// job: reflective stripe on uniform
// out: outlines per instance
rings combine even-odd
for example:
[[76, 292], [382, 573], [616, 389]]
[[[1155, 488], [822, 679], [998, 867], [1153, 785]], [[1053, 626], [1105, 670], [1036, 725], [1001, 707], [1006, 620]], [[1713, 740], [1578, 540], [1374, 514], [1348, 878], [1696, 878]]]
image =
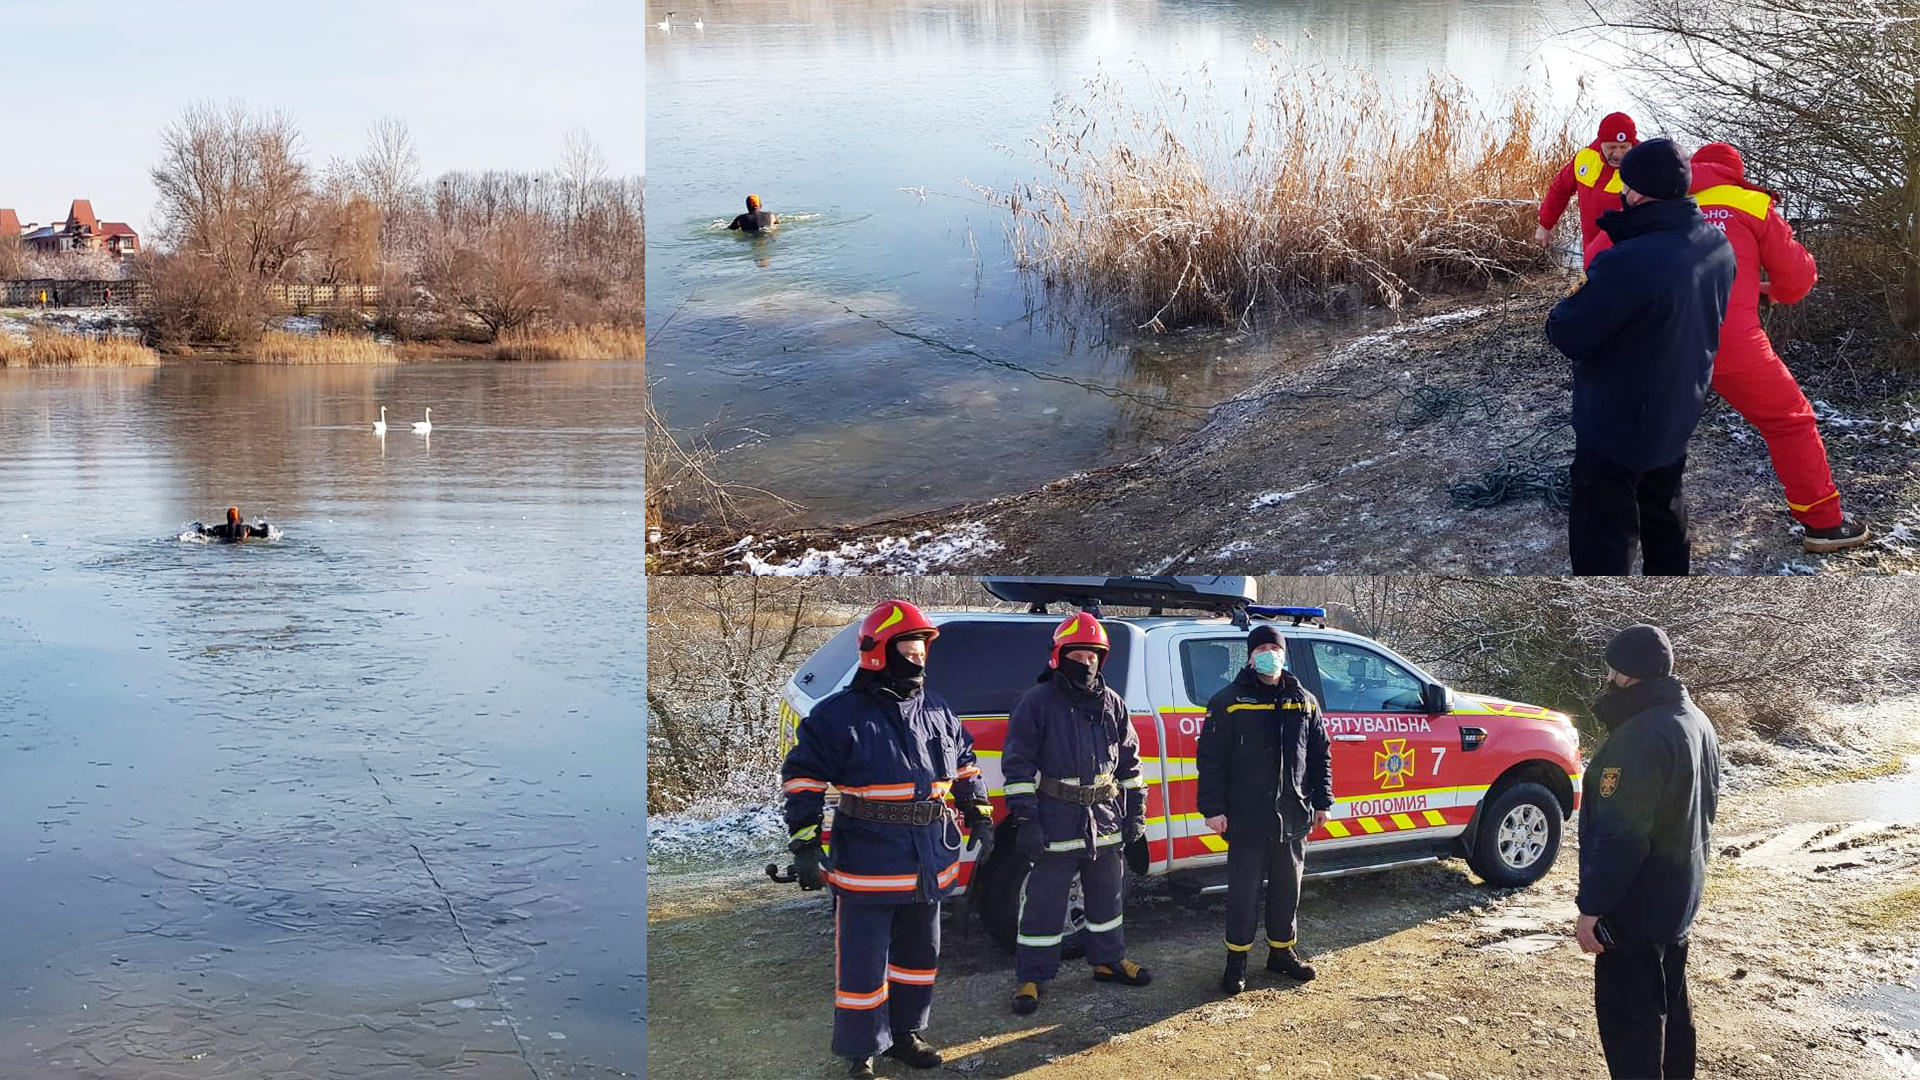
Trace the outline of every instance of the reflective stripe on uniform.
[[1118, 782], [1121, 789], [1144, 789], [1147, 785], [1147, 781], [1143, 778], [1136, 776], [1136, 777], [1125, 779]]
[[1252, 947], [1252, 943], [1242, 944], [1237, 944], [1229, 940], [1225, 943], [1228, 950], [1234, 952], [1248, 952]]
[[889, 964], [885, 967], [888, 981], [920, 985], [933, 985], [936, 980], [936, 969], [929, 969], [923, 970], [902, 968]]
[[1295, 938], [1282, 942], [1268, 938], [1268, 945], [1272, 948], [1278, 949], [1283, 948], [1293, 948], [1297, 943], [1297, 935]]
[[1062, 852], [1080, 849], [1085, 847], [1085, 841], [1081, 839], [1071, 839], [1071, 840], [1052, 842], [1048, 843], [1046, 850], [1053, 852]]
[[919, 880], [918, 874], [896, 875], [860, 875], [831, 870], [827, 875], [830, 882], [840, 887], [858, 891], [908, 891], [917, 887]]
[[[899, 801], [908, 801], [917, 799], [917, 786], [912, 783], [898, 784], [872, 785], [861, 787], [844, 787], [840, 789], [843, 793], [855, 795], [862, 798], [880, 801], [892, 800]], [[947, 794], [951, 786], [950, 781], [932, 781], [931, 788], [931, 796], [937, 798]]]
[[795, 841], [811, 840], [817, 837], [819, 829], [818, 825], [809, 825], [790, 834], [790, 840]]
[[876, 1008], [886, 1003], [888, 999], [888, 989], [884, 983], [879, 990], [870, 994], [856, 995], [837, 992], [835, 996], [835, 1007], [858, 1010], [868, 1010]]
[[1007, 783], [1003, 789], [1004, 795], [1027, 794], [1035, 793], [1037, 789], [1036, 784], [1031, 782]]
[[970, 778], [981, 774], [981, 769], [976, 766], [968, 766], [959, 770], [955, 778], [957, 780]]
[[782, 788], [787, 793], [794, 793], [806, 791], [826, 792], [828, 785], [826, 781], [798, 777], [787, 781]]
[[1803, 505], [1794, 503], [1790, 500], [1786, 500], [1791, 510], [1799, 512], [1805, 512], [1825, 502], [1838, 498], [1840, 494], [1836, 488], [1831, 494], [1808, 504]]
[[1276, 708], [1273, 703], [1234, 703], [1227, 706], [1227, 712], [1244, 711], [1255, 711], [1259, 710], [1272, 711]]
[[1103, 846], [1108, 846], [1123, 843], [1123, 836], [1119, 833], [1097, 835], [1094, 842], [1096, 847]]
[[1088, 922], [1085, 927], [1089, 932], [1098, 933], [1109, 931], [1119, 928], [1122, 924], [1123, 918], [1117, 915], [1114, 919], [1107, 922]]
[[1060, 934], [1033, 936], [1022, 934], [1017, 934], [1016, 941], [1018, 945], [1034, 947], [1048, 947], [1060, 945], [1063, 940], [1064, 934]]

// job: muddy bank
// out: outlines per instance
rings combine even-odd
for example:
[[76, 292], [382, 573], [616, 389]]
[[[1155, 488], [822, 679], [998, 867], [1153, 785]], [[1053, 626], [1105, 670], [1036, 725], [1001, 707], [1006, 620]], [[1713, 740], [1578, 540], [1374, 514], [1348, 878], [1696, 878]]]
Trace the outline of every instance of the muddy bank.
[[[1564, 573], [1568, 567], [1565, 512], [1529, 495], [1484, 508], [1463, 508], [1458, 496], [1496, 470], [1513, 476], [1566, 463], [1572, 456], [1568, 363], [1545, 340], [1543, 319], [1565, 284], [1552, 278], [1530, 281], [1517, 292], [1353, 338], [1304, 366], [1290, 366], [1215, 409], [1206, 427], [1153, 455], [986, 502], [848, 527], [795, 530], [687, 526], [668, 530], [650, 550], [659, 573], [971, 573], [1041, 567], [1056, 572], [1390, 573], [1423, 570], [1458, 573]], [[1880, 542], [1831, 557], [1804, 554], [1772, 471], [1763, 438], [1715, 396], [1692, 444], [1686, 485], [1695, 534], [1694, 572], [1724, 574], [1911, 571], [1920, 568], [1920, 404], [1884, 387], [1821, 384], [1803, 369], [1847, 508], [1872, 523]], [[1788, 350], [1790, 364], [1827, 371], [1834, 362], [1805, 350]]]
[[[1032, 1019], [1010, 1014], [1011, 963], [977, 930], [962, 938], [949, 920], [930, 1040], [947, 1051], [948, 1066], [921, 1074], [882, 1058], [882, 1076], [1145, 1077], [1363, 1077], [1606, 1076], [1591, 1012], [1591, 963], [1572, 938], [1578, 841], [1570, 833], [1553, 873], [1529, 889], [1489, 890], [1457, 863], [1309, 883], [1303, 904], [1302, 941], [1321, 978], [1300, 986], [1256, 970], [1247, 993], [1229, 1000], [1216, 994], [1224, 898], [1186, 896], [1159, 880], [1137, 884], [1126, 913], [1131, 955], [1156, 970], [1154, 984], [1138, 990], [1093, 983], [1081, 962], [1069, 962]], [[1703, 1076], [1762, 1078], [1807, 1076], [1902, 1077], [1920, 1070], [1920, 1031], [1910, 1011], [1920, 973], [1920, 776], [1912, 772], [1847, 783], [1800, 787], [1791, 766], [1737, 770], [1715, 838], [1718, 849], [1691, 959]], [[649, 985], [649, 1064], [660, 1074], [686, 1078], [840, 1076], [844, 1068], [827, 1051], [832, 980], [830, 908], [823, 898], [765, 884], [755, 864], [744, 861], [694, 874], [652, 876], [649, 899], [649, 946], [659, 962]], [[1903, 760], [1913, 747], [1910, 703], [1862, 721], [1898, 730], [1873, 748], [1880, 760]], [[1785, 818], [1780, 795], [1790, 785], [1797, 801]], [[1882, 811], [1879, 820], [1846, 815], [1864, 809]]]

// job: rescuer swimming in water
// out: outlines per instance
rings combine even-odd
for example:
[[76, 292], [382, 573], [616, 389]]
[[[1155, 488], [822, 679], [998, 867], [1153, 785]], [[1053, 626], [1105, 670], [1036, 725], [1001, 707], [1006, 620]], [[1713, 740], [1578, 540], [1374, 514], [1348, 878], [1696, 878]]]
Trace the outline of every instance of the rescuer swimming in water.
[[227, 510], [225, 523], [211, 527], [195, 522], [194, 529], [197, 534], [227, 542], [237, 542], [252, 538], [267, 538], [269, 534], [269, 524], [263, 519], [256, 525], [249, 525], [243, 522], [238, 508], [230, 506]]

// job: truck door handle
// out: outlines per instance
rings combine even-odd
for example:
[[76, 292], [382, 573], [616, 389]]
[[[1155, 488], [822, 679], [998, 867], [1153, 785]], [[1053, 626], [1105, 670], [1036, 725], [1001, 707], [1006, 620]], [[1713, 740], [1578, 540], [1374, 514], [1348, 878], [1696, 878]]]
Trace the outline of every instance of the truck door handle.
[[1362, 734], [1337, 734], [1330, 737], [1332, 741], [1350, 742], [1365, 741], [1366, 736]]

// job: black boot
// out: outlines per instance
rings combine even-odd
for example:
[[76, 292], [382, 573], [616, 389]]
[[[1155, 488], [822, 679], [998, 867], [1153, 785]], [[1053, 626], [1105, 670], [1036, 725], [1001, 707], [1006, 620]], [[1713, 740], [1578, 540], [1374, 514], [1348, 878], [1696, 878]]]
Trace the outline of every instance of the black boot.
[[943, 1056], [923, 1040], [917, 1032], [895, 1033], [893, 1044], [885, 1051], [885, 1055], [918, 1069], [927, 1069], [940, 1066], [943, 1062]]
[[1248, 961], [1248, 953], [1243, 951], [1229, 951], [1225, 970], [1220, 981], [1220, 988], [1223, 994], [1235, 995], [1245, 990]]
[[1268, 971], [1288, 976], [1300, 981], [1310, 981], [1317, 973], [1313, 967], [1302, 962], [1297, 956], [1291, 946], [1282, 948], [1270, 948], [1266, 965]]
[[850, 1060], [849, 1080], [875, 1080], [875, 1074], [873, 1070], [873, 1061], [871, 1057]]

